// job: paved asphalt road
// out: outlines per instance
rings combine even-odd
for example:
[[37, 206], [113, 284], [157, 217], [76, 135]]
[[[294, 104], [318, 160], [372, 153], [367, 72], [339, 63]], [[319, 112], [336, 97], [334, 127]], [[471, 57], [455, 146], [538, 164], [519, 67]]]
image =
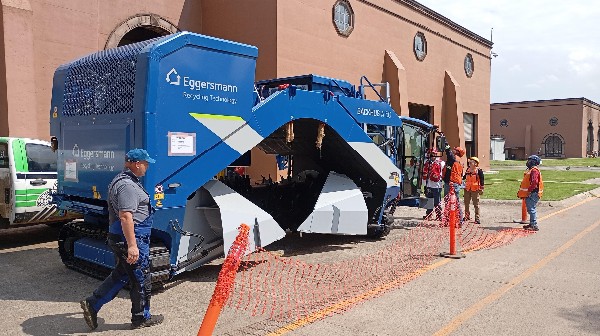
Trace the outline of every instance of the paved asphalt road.
[[538, 335], [600, 335], [600, 259], [598, 253], [600, 242], [600, 199], [593, 198], [563, 210], [547, 213], [540, 222], [540, 231], [532, 236], [520, 239], [510, 245], [496, 249], [469, 253], [465, 259], [439, 262], [421, 276], [402, 287], [374, 300], [370, 300], [345, 313], [333, 316], [289, 333], [289, 335]]
[[[469, 253], [463, 260], [438, 258], [414, 280], [377, 298], [367, 300], [343, 312], [315, 321], [305, 320], [291, 326], [272, 324], [243, 312], [225, 309], [215, 330], [215, 335], [242, 335], [247, 334], [264, 335], [277, 330], [279, 335], [591, 335], [600, 335], [600, 259], [598, 255], [600, 239], [600, 198], [591, 197], [577, 199], [571, 204], [540, 207], [540, 232], [499, 248]], [[220, 266], [219, 261], [183, 275], [154, 296], [152, 304], [155, 311], [167, 316], [164, 325], [137, 331], [128, 331], [129, 305], [127, 294], [122, 293], [101, 311], [98, 331], [90, 333], [83, 320], [78, 302], [98, 286], [99, 281], [67, 269], [60, 263], [55, 240], [57, 229], [39, 226], [10, 231], [0, 231], [0, 262], [3, 270], [0, 274], [0, 334], [44, 336], [77, 335], [196, 335], [212, 293]], [[301, 248], [289, 248], [296, 242], [292, 239], [280, 243], [281, 254], [309, 261], [325, 262], [342, 260], [350, 256], [376, 250], [377, 243], [354, 237], [327, 237], [309, 241]], [[500, 203], [492, 208], [486, 203], [486, 212], [519, 213], [514, 204]], [[393, 230], [388, 239], [396, 239], [408, 230]], [[488, 226], [513, 226], [504, 222], [483, 223]], [[262, 324], [263, 329], [251, 327]]]

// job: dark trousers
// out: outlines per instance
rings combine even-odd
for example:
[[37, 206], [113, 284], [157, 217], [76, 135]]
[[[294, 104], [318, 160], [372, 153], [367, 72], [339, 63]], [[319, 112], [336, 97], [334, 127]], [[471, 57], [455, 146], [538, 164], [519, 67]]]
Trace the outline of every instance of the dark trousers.
[[97, 313], [103, 305], [115, 298], [119, 291], [128, 283], [130, 284], [130, 297], [132, 305], [131, 312], [132, 316], [131, 321], [134, 322], [144, 320], [150, 318], [150, 308], [151, 286], [149, 255], [149, 247], [150, 239], [149, 235], [140, 236], [136, 235], [136, 240], [139, 251], [139, 257], [137, 262], [133, 265], [126, 263], [127, 255], [127, 244], [122, 236], [108, 233], [108, 243], [115, 256], [116, 262], [116, 266], [111, 273], [87, 300]]
[[[436, 219], [441, 219], [442, 217], [442, 212], [440, 207], [439, 204], [441, 201], [441, 193], [442, 189], [440, 188], [427, 188], [432, 191], [431, 192], [432, 197], [434, 202], [434, 206], [436, 213]], [[433, 210], [434, 209], [426, 209], [426, 215], [428, 216]]]

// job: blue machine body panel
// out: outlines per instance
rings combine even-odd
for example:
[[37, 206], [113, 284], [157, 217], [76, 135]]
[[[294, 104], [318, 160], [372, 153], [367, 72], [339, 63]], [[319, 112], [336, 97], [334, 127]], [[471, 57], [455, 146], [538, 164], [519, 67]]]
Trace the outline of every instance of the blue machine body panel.
[[[373, 142], [365, 130], [365, 123], [399, 129], [403, 122], [387, 102], [362, 99], [351, 84], [345, 81], [314, 75], [307, 75], [257, 82], [257, 88], [264, 88], [264, 99], [257, 101], [254, 79], [258, 51], [256, 47], [187, 32], [95, 53], [59, 67], [55, 73], [50, 115], [51, 133], [58, 140], [58, 201], [60, 208], [79, 212], [106, 221], [107, 185], [122, 168], [126, 152], [134, 147], [145, 148], [156, 161], [141, 181], [150, 194], [155, 213], [153, 236], [160, 238], [171, 251], [171, 264], [175, 266], [197, 249], [187, 237], [190, 251], [184, 251], [182, 234], [176, 225], [197, 225], [204, 220], [198, 215], [192, 215], [186, 207], [203, 186], [233, 162], [290, 122], [317, 121], [337, 133], [340, 140], [337, 146], [345, 146], [345, 165], [334, 160], [330, 161], [358, 181], [371, 179], [378, 189], [377, 202], [372, 208], [384, 208], [398, 195], [402, 178], [400, 170]], [[76, 257], [110, 267], [109, 251], [91, 239], [81, 238], [75, 245]], [[314, 148], [311, 155], [318, 155]]]
[[114, 268], [116, 264], [114, 255], [105, 242], [98, 240], [90, 238], [82, 238], [77, 240], [74, 244], [74, 255], [78, 258], [100, 265], [110, 268]]
[[[144, 180], [145, 187], [151, 192], [160, 178], [173, 172], [173, 167], [181, 167], [197, 154], [203, 152], [221, 140], [190, 117], [189, 113], [209, 113], [223, 115], [243, 115], [249, 117], [253, 103], [253, 83], [257, 51], [255, 47], [190, 33], [180, 33], [168, 37], [142, 42], [123, 48], [99, 52], [60, 67], [55, 74], [51, 116], [51, 133], [57, 135], [60, 142], [58, 157], [59, 192], [74, 196], [105, 200], [106, 187], [110, 181], [122, 168], [126, 151], [134, 147], [146, 148], [157, 161]], [[170, 138], [182, 134], [195, 134], [198, 146], [194, 152], [173, 153], [168, 147]], [[177, 205], [183, 205], [186, 195], [175, 195]], [[120, 76], [107, 76], [120, 71]], [[171, 141], [171, 147], [178, 146]]]
[[263, 97], [268, 96], [279, 90], [279, 87], [283, 85], [292, 85], [299, 89], [307, 91], [330, 91], [337, 95], [355, 96], [356, 92], [354, 86], [350, 83], [346, 81], [312, 74], [304, 75], [289, 77], [266, 80], [256, 82], [257, 88], [260, 93]]

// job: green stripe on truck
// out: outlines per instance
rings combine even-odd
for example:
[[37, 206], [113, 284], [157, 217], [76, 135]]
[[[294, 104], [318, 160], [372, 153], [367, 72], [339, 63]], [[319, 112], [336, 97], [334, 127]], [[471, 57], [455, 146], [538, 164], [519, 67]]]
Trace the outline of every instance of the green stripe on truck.
[[28, 168], [25, 143], [24, 139], [15, 139], [12, 143], [14, 161], [15, 163], [15, 168], [16, 172], [28, 172]]
[[36, 201], [39, 197], [39, 195], [38, 195], [32, 194], [34, 195], [17, 195], [15, 198], [16, 201]]
[[16, 208], [25, 207], [34, 207], [37, 205], [36, 201], [15, 201], [15, 206]]
[[15, 194], [18, 195], [36, 194], [39, 195], [49, 189], [47, 188], [43, 188], [39, 189], [35, 189], [19, 190], [15, 190]]

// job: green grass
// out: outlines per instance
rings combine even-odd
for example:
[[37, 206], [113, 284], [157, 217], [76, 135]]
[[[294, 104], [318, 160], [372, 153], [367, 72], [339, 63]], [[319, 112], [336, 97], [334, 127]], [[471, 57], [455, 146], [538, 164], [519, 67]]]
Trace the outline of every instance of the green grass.
[[[542, 159], [542, 166], [568, 166], [591, 167], [600, 167], [600, 158], [570, 158], [568, 159]], [[492, 167], [520, 166], [525, 169], [525, 160], [508, 160], [500, 161], [494, 160], [489, 162]]]
[[[597, 188], [600, 185], [590, 184], [584, 184], [579, 182], [600, 177], [600, 172], [570, 171], [558, 171], [548, 170], [542, 172], [544, 183], [544, 189], [543, 200], [551, 201], [562, 200], [583, 192]], [[482, 198], [488, 199], [507, 200], [518, 200], [516, 195], [523, 177], [523, 171], [507, 170], [500, 170], [498, 174], [485, 174], [485, 190]]]

